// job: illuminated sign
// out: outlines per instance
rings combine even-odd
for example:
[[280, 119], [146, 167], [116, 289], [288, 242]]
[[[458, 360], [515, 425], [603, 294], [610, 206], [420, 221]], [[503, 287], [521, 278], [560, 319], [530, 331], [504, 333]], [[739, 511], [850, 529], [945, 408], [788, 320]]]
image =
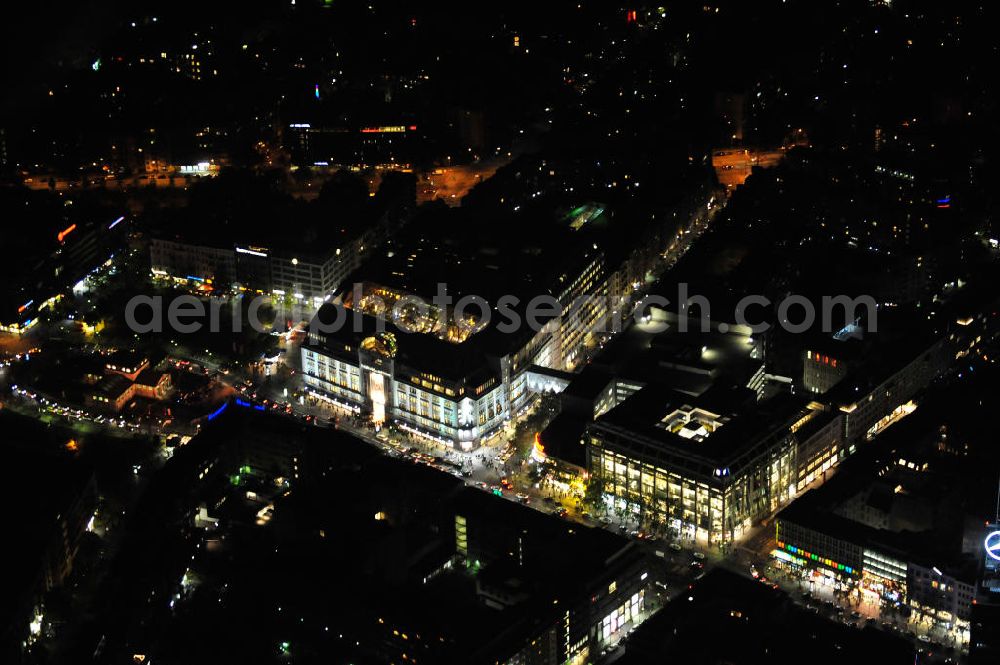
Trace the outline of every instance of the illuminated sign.
[[121, 222], [125, 219], [125, 216], [121, 216], [118, 218], [110, 224], [108, 228], [109, 230], [114, 228]]
[[[398, 125], [400, 126], [383, 126], [362, 128], [360, 133], [403, 133], [407, 131], [407, 126]], [[416, 129], [415, 125], [411, 127], [411, 131]]]
[[219, 416], [225, 411], [229, 404], [229, 402], [224, 402], [216, 411], [212, 413], [207, 416], [208, 421], [212, 421]]
[[832, 560], [807, 551], [801, 548], [782, 542], [777, 542], [778, 547], [788, 551], [790, 553], [798, 555], [808, 562], [810, 560], [852, 575], [855, 571], [853, 567], [844, 565]]
[[239, 253], [265, 258], [268, 256], [264, 251], [260, 251], [256, 249], [252, 249], [246, 248], [236, 247], [236, 252]]
[[68, 227], [57, 234], [57, 240], [61, 243], [63, 242], [66, 236], [67, 236], [77, 228], [77, 225], [74, 223]]
[[996, 561], [1000, 561], [1000, 531], [994, 531], [987, 536], [984, 542], [985, 552], [990, 558]]

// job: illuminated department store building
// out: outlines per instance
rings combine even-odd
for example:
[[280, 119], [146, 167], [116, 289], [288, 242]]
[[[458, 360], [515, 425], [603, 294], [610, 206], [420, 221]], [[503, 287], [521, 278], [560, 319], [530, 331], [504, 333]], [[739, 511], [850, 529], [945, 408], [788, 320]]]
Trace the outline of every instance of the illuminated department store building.
[[[347, 279], [320, 314], [332, 317], [339, 306], [349, 313], [350, 321], [335, 332], [311, 334], [302, 356], [305, 385], [313, 394], [378, 422], [383, 421], [461, 450], [471, 450], [504, 427], [528, 405], [532, 393], [557, 389], [568, 381], [567, 374], [583, 366], [615, 330], [615, 325], [632, 310], [621, 306], [642, 281], [652, 264], [634, 257], [634, 244], [652, 247], [641, 233], [623, 231], [601, 205], [582, 205], [563, 216], [535, 211], [519, 215], [500, 211], [490, 218], [464, 208], [425, 209]], [[475, 319], [481, 312], [479, 305], [455, 308], [464, 295], [492, 308], [489, 324]], [[521, 318], [512, 332], [503, 331], [512, 310]], [[378, 320], [386, 321], [386, 336], [379, 336]], [[439, 301], [442, 286], [452, 303]], [[530, 312], [540, 315], [532, 326]]]
[[[308, 393], [354, 414], [369, 417], [376, 425], [391, 422], [405, 431], [465, 451], [473, 450], [485, 439], [497, 434], [525, 407], [538, 383], [539, 365], [550, 366], [572, 356], [584, 342], [579, 323], [560, 316], [549, 319], [537, 332], [527, 325], [512, 333], [498, 332], [495, 322], [475, 332], [432, 309], [422, 312], [394, 307], [405, 294], [381, 285], [365, 284], [358, 303], [348, 294], [320, 308], [314, 321], [333, 322], [339, 310], [347, 319], [342, 326], [312, 326], [302, 350], [303, 379]], [[574, 281], [567, 297], [593, 286], [596, 262], [590, 261], [582, 274], [588, 279]], [[582, 326], [596, 325], [605, 312], [597, 307], [587, 312]], [[387, 322], [385, 308], [402, 312], [400, 317]]]
[[738, 540], [754, 522], [769, 515], [791, 500], [806, 483], [808, 463], [824, 458], [827, 469], [839, 460], [839, 418], [816, 405], [785, 394], [760, 403], [750, 389], [718, 387], [696, 397], [651, 386], [639, 391], [590, 425], [585, 433], [588, 473], [602, 484], [607, 499], [614, 502], [615, 507], [669, 526], [685, 538], [715, 544]]

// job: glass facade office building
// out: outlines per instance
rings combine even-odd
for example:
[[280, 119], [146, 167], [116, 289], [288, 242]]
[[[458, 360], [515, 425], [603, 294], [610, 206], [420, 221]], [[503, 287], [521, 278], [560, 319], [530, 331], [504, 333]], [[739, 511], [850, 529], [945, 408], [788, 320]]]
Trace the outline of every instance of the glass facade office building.
[[[588, 470], [593, 480], [602, 483], [605, 496], [619, 510], [631, 511], [635, 516], [670, 527], [681, 537], [717, 545], [739, 539], [754, 522], [771, 514], [796, 495], [800, 472], [797, 454], [801, 444], [795, 427], [810, 411], [791, 400], [779, 400], [785, 402], [762, 419], [735, 411], [725, 416], [702, 407], [667, 407], [668, 414], [651, 422], [640, 420], [627, 402], [590, 426], [585, 434]], [[662, 405], [668, 400], [655, 394], [644, 398], [641, 391], [634, 399]]]

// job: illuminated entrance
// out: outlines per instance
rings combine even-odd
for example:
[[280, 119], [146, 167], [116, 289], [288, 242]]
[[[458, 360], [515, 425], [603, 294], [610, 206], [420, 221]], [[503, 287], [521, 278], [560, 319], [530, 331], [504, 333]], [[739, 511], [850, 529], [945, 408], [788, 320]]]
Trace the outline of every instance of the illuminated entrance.
[[[381, 333], [365, 338], [361, 344], [363, 370], [368, 370], [368, 396], [372, 404], [372, 420], [377, 429], [386, 422], [387, 385], [388, 377], [392, 376], [392, 359], [395, 355], [397, 348], [395, 336], [391, 333]], [[380, 368], [387, 368], [386, 373]]]
[[375, 425], [380, 426], [385, 422], [386, 411], [385, 407], [386, 401], [384, 377], [381, 373], [375, 372], [371, 372], [369, 382], [369, 396], [372, 402], [373, 408], [372, 420]]

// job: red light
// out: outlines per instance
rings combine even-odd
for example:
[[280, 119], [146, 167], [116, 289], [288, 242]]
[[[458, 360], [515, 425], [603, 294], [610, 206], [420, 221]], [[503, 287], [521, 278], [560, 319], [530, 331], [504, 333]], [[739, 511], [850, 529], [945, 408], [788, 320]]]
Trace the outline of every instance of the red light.
[[57, 234], [57, 240], [61, 243], [63, 242], [65, 237], [77, 228], [77, 225], [74, 223], [62, 231]]

